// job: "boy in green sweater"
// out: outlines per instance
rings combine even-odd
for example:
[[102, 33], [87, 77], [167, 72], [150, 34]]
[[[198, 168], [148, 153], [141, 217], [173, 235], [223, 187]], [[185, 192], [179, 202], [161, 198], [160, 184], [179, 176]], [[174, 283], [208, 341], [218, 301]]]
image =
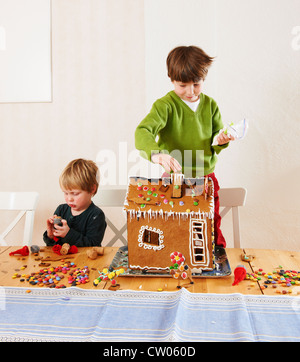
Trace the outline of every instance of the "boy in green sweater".
[[225, 247], [226, 242], [220, 229], [221, 218], [219, 214], [219, 199], [218, 195], [219, 185], [214, 173], [218, 152], [227, 147], [230, 141], [235, 139], [231, 136], [226, 134], [222, 131], [223, 125], [220, 112], [216, 103], [213, 99], [202, 93], [204, 81], [213, 59], [200, 48], [193, 46], [182, 46], [174, 49], [168, 54], [167, 63], [168, 74], [175, 89], [154, 103], [150, 112], [138, 126], [135, 133], [135, 140], [136, 148], [141, 151], [141, 155], [154, 163], [162, 165], [167, 173], [181, 171], [187, 177], [199, 177], [208, 176], [214, 181], [215, 213], [215, 244]]

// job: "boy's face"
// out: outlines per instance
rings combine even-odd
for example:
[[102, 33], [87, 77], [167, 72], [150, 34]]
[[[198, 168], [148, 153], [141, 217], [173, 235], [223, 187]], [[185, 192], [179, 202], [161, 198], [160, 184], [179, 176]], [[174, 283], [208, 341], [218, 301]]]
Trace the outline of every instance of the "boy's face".
[[86, 191], [74, 189], [70, 190], [62, 190], [64, 194], [64, 197], [66, 202], [71, 208], [72, 214], [74, 215], [79, 214], [86, 210], [90, 205], [93, 194]]
[[198, 100], [201, 93], [203, 89], [203, 80], [198, 81], [200, 82], [191, 82], [185, 83], [178, 81], [172, 81], [172, 82], [174, 86], [174, 92], [183, 100], [191, 102], [194, 102]]

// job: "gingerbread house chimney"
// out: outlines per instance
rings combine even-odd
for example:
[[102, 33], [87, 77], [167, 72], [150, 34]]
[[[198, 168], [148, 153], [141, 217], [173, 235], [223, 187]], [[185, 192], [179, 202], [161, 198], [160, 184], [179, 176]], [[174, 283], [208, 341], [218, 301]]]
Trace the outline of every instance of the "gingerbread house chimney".
[[175, 173], [171, 174], [172, 192], [172, 198], [181, 198], [182, 196], [182, 186], [184, 178], [184, 175], [180, 173]]

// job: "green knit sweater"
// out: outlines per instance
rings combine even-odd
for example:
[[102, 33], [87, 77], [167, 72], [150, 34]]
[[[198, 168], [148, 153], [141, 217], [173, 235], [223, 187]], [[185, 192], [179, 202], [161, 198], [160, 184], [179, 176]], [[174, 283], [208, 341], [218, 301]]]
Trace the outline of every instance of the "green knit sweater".
[[217, 154], [223, 149], [229, 146], [227, 144], [220, 146], [212, 146], [213, 138], [223, 127], [221, 116], [217, 104], [213, 99], [202, 93], [200, 95], [200, 104], [195, 112], [177, 96], [175, 92], [171, 91], [154, 103], [150, 112], [137, 127], [135, 134], [135, 144], [137, 149], [141, 151], [141, 155], [150, 161], [153, 153], [169, 153], [182, 165], [183, 171], [186, 177], [191, 177], [207, 175], [213, 172], [217, 161]]

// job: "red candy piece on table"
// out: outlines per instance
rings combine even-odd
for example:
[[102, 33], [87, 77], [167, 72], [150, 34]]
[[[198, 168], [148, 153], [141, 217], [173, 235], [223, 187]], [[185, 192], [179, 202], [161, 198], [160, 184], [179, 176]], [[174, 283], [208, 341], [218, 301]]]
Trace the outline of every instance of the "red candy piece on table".
[[52, 251], [57, 254], [60, 255], [61, 255], [60, 251], [62, 247], [62, 246], [58, 244], [57, 244], [53, 246]]
[[72, 245], [69, 250], [68, 253], [69, 254], [76, 254], [78, 252], [78, 248], [74, 245]]
[[8, 254], [11, 256], [14, 255], [18, 254], [16, 255], [28, 256], [29, 254], [29, 248], [26, 246], [24, 246], [24, 247]]
[[245, 279], [246, 275], [246, 269], [243, 265], [239, 265], [235, 268], [234, 273], [235, 278], [234, 281], [232, 285], [238, 285], [239, 283], [240, 282]]

